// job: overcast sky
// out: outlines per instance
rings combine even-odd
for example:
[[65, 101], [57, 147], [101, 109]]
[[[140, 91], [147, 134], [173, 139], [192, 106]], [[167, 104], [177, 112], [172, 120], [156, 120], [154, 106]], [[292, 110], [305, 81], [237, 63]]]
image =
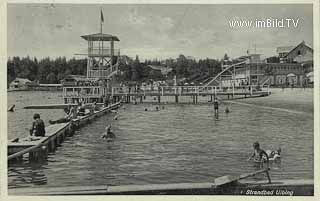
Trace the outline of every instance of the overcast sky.
[[[225, 53], [232, 57], [244, 55], [249, 48], [252, 53], [256, 45], [256, 52], [269, 56], [275, 55], [276, 47], [296, 45], [304, 41], [313, 48], [313, 34], [312, 5], [190, 5], [84, 5], [57, 4], [8, 4], [8, 28], [7, 32], [8, 42], [8, 56], [35, 56], [39, 58], [50, 56], [51, 57], [64, 56], [68, 58], [72, 57], [77, 53], [85, 53], [88, 44], [79, 36], [87, 34], [100, 32], [100, 7], [102, 7], [104, 17], [103, 32], [118, 36], [121, 41], [116, 43], [116, 48], [121, 48], [121, 53], [133, 57], [138, 54], [141, 59], [166, 58], [176, 58], [180, 54], [197, 58], [222, 58]], [[269, 18], [276, 19], [292, 18], [299, 21], [297, 28], [230, 28], [229, 20], [235, 19], [254, 20]]]

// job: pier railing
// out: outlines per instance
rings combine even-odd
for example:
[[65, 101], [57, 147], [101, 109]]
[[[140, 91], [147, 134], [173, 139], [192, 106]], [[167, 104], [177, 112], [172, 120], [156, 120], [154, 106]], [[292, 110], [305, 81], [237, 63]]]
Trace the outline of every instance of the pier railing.
[[120, 50], [118, 49], [113, 49], [113, 51], [112, 53], [112, 49], [105, 48], [101, 49], [103, 48], [94, 47], [96, 48], [89, 48], [88, 51], [88, 55], [91, 56], [113, 56], [118, 55], [120, 54]]
[[112, 87], [112, 95], [155, 95], [163, 96], [168, 95], [176, 95], [180, 96], [185, 95], [214, 95], [226, 93], [231, 95], [240, 94], [253, 94], [257, 92], [266, 92], [269, 94], [269, 85], [260, 86], [262, 85], [248, 85], [244, 86], [228, 86], [224, 87], [216, 86], [204, 86], [206, 87], [200, 86], [162, 86], [150, 88], [139, 88], [117, 87]]
[[117, 64], [112, 66], [107, 69], [103, 69], [89, 70], [87, 75], [89, 76], [87, 77], [102, 78], [108, 78], [115, 74], [115, 72], [116, 74], [118, 70], [118, 66]]
[[99, 86], [73, 86], [71, 87], [64, 87], [63, 90], [63, 97], [66, 98], [80, 98], [78, 97], [85, 98], [100, 98], [105, 93], [104, 88], [105, 87]]

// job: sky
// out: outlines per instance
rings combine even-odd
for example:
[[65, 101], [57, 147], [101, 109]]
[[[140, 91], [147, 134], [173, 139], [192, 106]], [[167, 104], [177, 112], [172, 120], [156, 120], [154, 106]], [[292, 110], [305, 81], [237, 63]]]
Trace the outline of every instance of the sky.
[[[64, 56], [68, 58], [74, 57], [76, 53], [86, 53], [87, 42], [79, 36], [100, 32], [100, 9], [102, 8], [104, 17], [103, 32], [117, 36], [121, 41], [116, 43], [115, 48], [119, 48], [122, 55], [127, 55], [131, 57], [138, 55], [140, 59], [157, 59], [177, 58], [180, 53], [186, 56], [192, 56], [198, 59], [205, 58], [214, 58], [221, 59], [226, 52], [232, 58], [247, 54], [247, 49], [251, 53], [261, 53], [264, 57], [276, 55], [276, 47], [283, 46], [294, 46], [303, 41], [313, 48], [313, 27], [312, 4], [272, 5], [243, 5], [218, 5], [211, 4], [207, 5], [187, 4], [183, 5], [165, 4], [160, 5], [116, 4], [93, 5], [69, 4], [7, 4], [7, 52], [9, 57], [16, 56], [27, 56], [40, 58]], [[299, 20], [296, 28], [292, 26], [283, 28], [275, 27], [258, 28], [254, 27], [231, 28], [229, 22], [231, 20], [250, 20], [254, 23], [256, 19], [261, 20], [273, 20], [290, 19]]]

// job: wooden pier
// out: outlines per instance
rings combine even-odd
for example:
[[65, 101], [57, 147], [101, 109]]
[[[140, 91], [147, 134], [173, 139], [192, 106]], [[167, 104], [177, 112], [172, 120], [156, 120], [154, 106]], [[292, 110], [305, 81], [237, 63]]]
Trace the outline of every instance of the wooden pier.
[[198, 103], [198, 96], [210, 96], [210, 101], [212, 102], [214, 98], [220, 96], [224, 96], [228, 99], [255, 97], [267, 96], [271, 94], [270, 89], [269, 91], [269, 86], [264, 87], [257, 85], [251, 85], [249, 86], [236, 87], [234, 86], [230, 87], [208, 86], [205, 87], [201, 86], [159, 86], [156, 90], [152, 89], [148, 89], [126, 88], [116, 87], [112, 88], [111, 96], [116, 97], [125, 97], [125, 102], [129, 103], [132, 96], [136, 100], [140, 100], [141, 104], [143, 102], [144, 98], [148, 96], [157, 97], [158, 103], [162, 102], [161, 101], [161, 97], [169, 96], [170, 97], [175, 97], [175, 103], [179, 103], [179, 97], [188, 96], [193, 98], [193, 103], [196, 104]]
[[[43, 188], [23, 188], [9, 189], [9, 194], [16, 195], [96, 195], [252, 195], [270, 195], [295, 196], [299, 195], [310, 196], [314, 195], [314, 184], [313, 180], [277, 180], [271, 181], [270, 177], [268, 176], [268, 180], [253, 181], [247, 179], [258, 174], [265, 173], [269, 175], [269, 169], [263, 169], [255, 172], [243, 174], [239, 176], [232, 176], [228, 175], [217, 178], [210, 182], [200, 183], [181, 183], [159, 184], [135, 185], [109, 186], [105, 185], [93, 186], [82, 186]], [[266, 193], [264, 194], [258, 194], [260, 193]]]
[[84, 116], [79, 116], [71, 121], [67, 123], [62, 123], [51, 125], [46, 128], [46, 135], [43, 137], [39, 137], [31, 136], [19, 139], [9, 140], [7, 147], [8, 147], [8, 161], [10, 162], [17, 161], [15, 162], [23, 161], [25, 155], [29, 155], [28, 156], [29, 161], [35, 161], [40, 160], [47, 157], [49, 152], [54, 152], [57, 148], [63, 142], [66, 137], [73, 135], [75, 130], [83, 126], [92, 122], [96, 118], [101, 116], [106, 113], [119, 107], [122, 103], [118, 102], [107, 107], [105, 107], [98, 111], [95, 111]]

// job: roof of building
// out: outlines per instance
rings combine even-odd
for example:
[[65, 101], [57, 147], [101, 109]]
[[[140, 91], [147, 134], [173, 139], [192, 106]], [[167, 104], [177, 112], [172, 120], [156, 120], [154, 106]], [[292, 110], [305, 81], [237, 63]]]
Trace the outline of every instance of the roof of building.
[[165, 75], [172, 71], [174, 69], [170, 68], [161, 66], [153, 65], [148, 65], [148, 67], [152, 68], [154, 70], [161, 71], [161, 73]]
[[39, 84], [39, 86], [46, 87], [59, 87], [63, 85], [61, 84]]
[[287, 53], [291, 51], [291, 50], [295, 48], [295, 46], [283, 46], [281, 47], [277, 47], [276, 51], [278, 52], [276, 53]]
[[313, 52], [313, 49], [307, 45], [306, 45], [304, 41], [303, 41], [295, 47], [286, 54], [285, 56], [289, 55], [290, 53], [299, 47], [304, 46], [312, 52]]
[[120, 41], [117, 36], [114, 36], [109, 34], [99, 33], [95, 33], [97, 34], [92, 34], [80, 36], [84, 39], [88, 41]]
[[32, 82], [28, 79], [24, 78], [16, 78], [10, 83], [17, 83], [18, 82], [22, 84], [30, 83]]

